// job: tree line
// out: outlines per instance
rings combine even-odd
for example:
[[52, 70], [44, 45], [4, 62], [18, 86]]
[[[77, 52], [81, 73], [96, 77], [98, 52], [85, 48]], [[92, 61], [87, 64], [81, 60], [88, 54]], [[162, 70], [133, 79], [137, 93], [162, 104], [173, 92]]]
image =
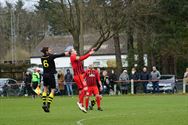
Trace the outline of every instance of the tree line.
[[[26, 52], [30, 53], [37, 44], [44, 38], [47, 33], [50, 35], [72, 35], [74, 42], [74, 46], [79, 53], [82, 54], [86, 53], [83, 48], [84, 44], [84, 40], [83, 36], [88, 33], [94, 33], [98, 34], [98, 38], [90, 48], [96, 47], [98, 50], [102, 44], [110, 39], [114, 39], [114, 44], [116, 56], [117, 73], [120, 74], [122, 67], [119, 35], [123, 35], [127, 38], [126, 42], [128, 47], [128, 64], [131, 69], [136, 63], [139, 70], [144, 64], [144, 55], [147, 55], [148, 66], [156, 65], [160, 69], [162, 73], [177, 74], [182, 74], [188, 62], [187, 54], [188, 36], [188, 0], [182, 0], [179, 1], [175, 0], [40, 0], [36, 8], [33, 12], [29, 12], [23, 9], [23, 1], [19, 0], [14, 8], [16, 25], [15, 26], [17, 32], [16, 37], [17, 44], [22, 48], [30, 48], [25, 50]], [[10, 41], [10, 13], [13, 8], [10, 3], [7, 3], [7, 7], [0, 7], [0, 13], [7, 13], [4, 15], [0, 15], [0, 33], [1, 41], [0, 43], [2, 47], [1, 51], [6, 55], [10, 46], [11, 48]], [[139, 58], [135, 61], [135, 55]]]

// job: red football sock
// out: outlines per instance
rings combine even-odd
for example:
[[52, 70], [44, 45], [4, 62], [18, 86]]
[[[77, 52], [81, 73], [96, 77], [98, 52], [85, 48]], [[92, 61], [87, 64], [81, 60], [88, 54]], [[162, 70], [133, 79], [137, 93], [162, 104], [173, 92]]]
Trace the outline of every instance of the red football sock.
[[85, 101], [86, 109], [88, 108], [89, 102], [89, 97], [86, 97]]
[[97, 107], [100, 108], [100, 100], [101, 100], [100, 96], [98, 96], [96, 97]]
[[80, 90], [79, 97], [79, 101], [82, 105], [83, 107], [84, 100], [85, 92], [82, 88], [82, 90]]

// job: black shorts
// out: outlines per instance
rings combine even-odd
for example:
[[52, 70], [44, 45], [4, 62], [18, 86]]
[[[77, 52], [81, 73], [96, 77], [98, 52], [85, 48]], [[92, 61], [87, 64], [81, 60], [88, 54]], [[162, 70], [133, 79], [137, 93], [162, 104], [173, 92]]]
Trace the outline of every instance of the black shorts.
[[32, 89], [36, 89], [38, 85], [38, 82], [32, 82]]
[[55, 89], [56, 87], [56, 82], [54, 74], [50, 74], [46, 73], [44, 74], [43, 75], [43, 84], [44, 86], [48, 86], [52, 89]]

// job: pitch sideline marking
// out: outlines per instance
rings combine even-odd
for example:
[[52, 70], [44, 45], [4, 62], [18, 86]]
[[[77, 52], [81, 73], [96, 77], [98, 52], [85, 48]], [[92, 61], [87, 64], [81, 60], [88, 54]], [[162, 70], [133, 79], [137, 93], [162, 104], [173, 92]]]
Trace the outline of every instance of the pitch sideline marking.
[[[109, 115], [97, 117], [93, 117], [79, 120], [80, 121], [76, 121], [76, 124], [79, 125], [85, 125], [81, 122], [85, 122], [83, 121], [94, 119], [108, 117], [119, 116], [123, 117], [128, 116], [128, 114], [118, 114], [116, 115]], [[172, 113], [176, 111], [161, 111], [163, 112], [159, 112], [162, 113]], [[152, 114], [157, 112], [150, 111], [147, 113]], [[133, 112], [129, 114], [130, 115], [135, 115], [136, 113], [137, 112]], [[185, 110], [184, 109], [184, 111], [185, 111]], [[182, 112], [182, 111], [181, 110], [181, 112]]]
[[[81, 123], [87, 120], [95, 119], [99, 118], [110, 117], [119, 116], [124, 117], [129, 115], [126, 114], [120, 114], [116, 115], [109, 115], [97, 117], [93, 117], [79, 120], [80, 121], [76, 121], [76, 124], [79, 125], [83, 125], [85, 124]], [[132, 115], [136, 114], [134, 113], [130, 114]]]

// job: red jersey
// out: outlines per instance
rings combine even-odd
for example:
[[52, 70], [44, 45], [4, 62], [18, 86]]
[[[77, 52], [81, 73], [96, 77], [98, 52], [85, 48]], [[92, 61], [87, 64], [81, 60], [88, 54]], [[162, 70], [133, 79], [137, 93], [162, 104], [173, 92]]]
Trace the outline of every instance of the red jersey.
[[84, 69], [82, 61], [89, 57], [91, 55], [89, 53], [83, 56], [80, 56], [80, 57], [77, 61], [76, 56], [78, 55], [74, 54], [71, 54], [70, 59], [74, 74], [75, 75], [83, 74], [84, 73]]
[[97, 85], [100, 81], [100, 76], [97, 70], [92, 69], [88, 69], [88, 71], [87, 69], [84, 76], [86, 81], [86, 82], [88, 86], [97, 86]]

